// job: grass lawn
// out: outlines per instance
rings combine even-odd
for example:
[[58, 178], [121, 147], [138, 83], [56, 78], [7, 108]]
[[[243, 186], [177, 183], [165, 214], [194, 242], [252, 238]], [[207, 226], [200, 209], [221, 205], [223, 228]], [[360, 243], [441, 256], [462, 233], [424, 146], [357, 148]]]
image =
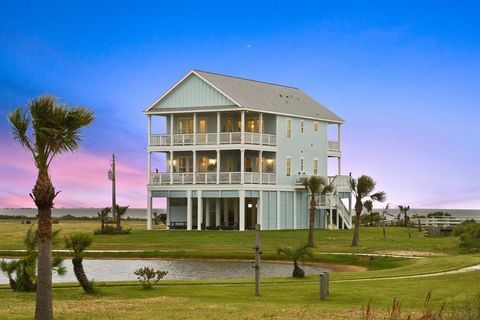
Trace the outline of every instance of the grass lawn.
[[[99, 283], [100, 296], [85, 296], [77, 285], [71, 284], [54, 286], [54, 303], [56, 319], [308, 319], [361, 319], [361, 311], [371, 298], [378, 320], [385, 313], [395, 296], [404, 300], [402, 307], [405, 312], [422, 310], [425, 295], [432, 289], [432, 307], [437, 308], [445, 301], [455, 301], [460, 304], [479, 292], [480, 272], [467, 272], [419, 278], [400, 279], [395, 277], [450, 271], [480, 263], [480, 255], [461, 255], [458, 250], [458, 239], [454, 237], [426, 238], [414, 229], [410, 239], [406, 228], [387, 228], [387, 240], [383, 239], [381, 228], [361, 228], [360, 247], [350, 248], [352, 230], [317, 230], [315, 234], [317, 249], [316, 261], [357, 264], [368, 267], [368, 271], [331, 273], [331, 296], [324, 303], [318, 300], [318, 276], [301, 280], [289, 279], [263, 279], [261, 298], [253, 297], [253, 283], [249, 280], [164, 281], [152, 290], [142, 290], [137, 283]], [[254, 232], [216, 231], [173, 231], [155, 230], [150, 232], [144, 231], [145, 223], [140, 221], [126, 221], [125, 226], [133, 229], [131, 235], [105, 236], [95, 236], [91, 249], [106, 250], [146, 250], [146, 253], [93, 253], [89, 255], [135, 257], [253, 259]], [[34, 293], [14, 293], [4, 285], [0, 290], [0, 319], [32, 319], [34, 307]], [[300, 244], [306, 241], [307, 230], [288, 231], [262, 231], [262, 259], [278, 259], [275, 249], [280, 246]], [[0, 251], [0, 255], [5, 255], [10, 250], [22, 249], [22, 239], [29, 225], [21, 225], [18, 220], [0, 220]], [[348, 252], [353, 253], [397, 253], [401, 251], [427, 255], [435, 254], [440, 255], [411, 260], [394, 258], [355, 256], [340, 256], [322, 253]], [[63, 235], [78, 231], [91, 232], [98, 227], [98, 222], [86, 221], [62, 221], [53, 228], [62, 230]], [[62, 250], [62, 243], [55, 247]]]

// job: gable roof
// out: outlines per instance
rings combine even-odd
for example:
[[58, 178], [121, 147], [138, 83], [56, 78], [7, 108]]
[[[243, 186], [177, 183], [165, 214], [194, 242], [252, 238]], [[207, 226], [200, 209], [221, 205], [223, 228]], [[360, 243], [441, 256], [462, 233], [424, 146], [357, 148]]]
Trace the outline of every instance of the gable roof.
[[343, 123], [343, 120], [327, 108], [310, 97], [300, 89], [293, 87], [264, 82], [235, 77], [197, 70], [192, 70], [183, 78], [146, 110], [146, 112], [153, 111], [156, 105], [186, 79], [193, 74], [202, 79], [237, 106], [251, 110], [269, 112], [302, 117], [312, 118], [330, 122]]

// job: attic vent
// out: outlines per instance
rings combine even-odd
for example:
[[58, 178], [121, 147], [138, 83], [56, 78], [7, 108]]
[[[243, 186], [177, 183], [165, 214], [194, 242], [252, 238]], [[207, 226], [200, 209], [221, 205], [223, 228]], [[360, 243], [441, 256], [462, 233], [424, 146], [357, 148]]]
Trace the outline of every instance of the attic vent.
[[280, 94], [278, 95], [282, 98], [284, 98], [286, 104], [287, 103], [288, 103], [291, 98], [293, 98], [293, 95], [284, 95]]

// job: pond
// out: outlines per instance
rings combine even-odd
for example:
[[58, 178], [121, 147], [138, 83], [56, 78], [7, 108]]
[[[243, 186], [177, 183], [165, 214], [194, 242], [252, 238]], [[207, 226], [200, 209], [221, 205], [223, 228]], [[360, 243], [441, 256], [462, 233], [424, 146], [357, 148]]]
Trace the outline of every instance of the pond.
[[[254, 278], [254, 270], [251, 262], [245, 261], [216, 261], [194, 260], [148, 260], [136, 259], [132, 260], [120, 259], [85, 259], [83, 263], [86, 274], [90, 280], [101, 281], [126, 281], [137, 280], [133, 272], [137, 269], [146, 266], [155, 268], [155, 269], [168, 271], [168, 275], [164, 279], [172, 280], [183, 279], [229, 279]], [[261, 264], [261, 273], [262, 277], [290, 277], [293, 270], [293, 264], [265, 262]], [[71, 260], [65, 259], [64, 264], [67, 268], [67, 273], [63, 276], [53, 274], [53, 282], [77, 282], [73, 270]], [[318, 274], [322, 271], [330, 271], [329, 269], [313, 266], [302, 266], [306, 274]], [[8, 284], [8, 279], [5, 274], [0, 273], [0, 284]]]

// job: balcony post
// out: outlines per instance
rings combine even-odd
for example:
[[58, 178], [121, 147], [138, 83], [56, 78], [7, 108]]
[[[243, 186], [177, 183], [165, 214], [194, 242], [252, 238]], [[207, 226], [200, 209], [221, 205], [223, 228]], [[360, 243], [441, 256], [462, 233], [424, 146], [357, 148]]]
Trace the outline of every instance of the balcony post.
[[170, 116], [170, 145], [174, 145], [173, 137], [174, 131], [174, 115], [173, 112]]
[[148, 191], [147, 194], [147, 213], [146, 211], [147, 217], [147, 230], [151, 230], [152, 228], [152, 195], [151, 191]]
[[[337, 126], [337, 136], [339, 152], [341, 149], [341, 125], [340, 122]], [[341, 156], [339, 156], [338, 159], [338, 175], [341, 175]]]
[[149, 151], [147, 151], [147, 164], [148, 180], [148, 184], [150, 184], [152, 183], [151, 174], [152, 176], [151, 165], [151, 152]]
[[196, 177], [197, 167], [196, 154], [196, 150], [193, 150], [193, 171], [192, 169], [193, 173], [193, 184], [196, 184]]
[[219, 184], [220, 184], [220, 151], [218, 148], [216, 151], [217, 155], [216, 165], [217, 165], [216, 170], [217, 178], [216, 176], [217, 180], [216, 183]]
[[228, 202], [228, 198], [224, 198], [223, 208], [224, 224], [226, 226], [228, 225], [229, 221]]
[[192, 192], [193, 191], [189, 190], [187, 192], [187, 230], [192, 230]]
[[170, 180], [170, 184], [173, 184], [173, 178], [174, 164], [173, 151], [170, 151], [170, 161], [169, 166]]
[[280, 230], [280, 210], [281, 212], [280, 205], [281, 203], [280, 198], [281, 192], [279, 191], [277, 191], [276, 196], [276, 207], [277, 211], [276, 218], [276, 230]]
[[240, 152], [241, 150], [241, 171], [240, 169], [241, 177], [241, 184], [244, 184], [244, 170], [245, 172], [244, 168], [245, 164], [244, 161], [245, 163], [245, 149], [241, 149]]
[[263, 113], [260, 113], [259, 116], [259, 125], [260, 141], [260, 145], [263, 145]]
[[297, 229], [297, 192], [295, 191], [293, 191], [293, 224], [293, 228], [296, 229]]
[[220, 144], [220, 137], [221, 127], [220, 129], [221, 125], [221, 117], [220, 112], [217, 112], [217, 144]]
[[197, 230], [202, 230], [203, 216], [203, 203], [202, 192], [201, 190], [197, 190]]
[[259, 162], [258, 160], [259, 165], [258, 172], [260, 173], [261, 183], [263, 182], [262, 176], [263, 174], [263, 150], [260, 150], [259, 153]]
[[151, 115], [148, 115], [148, 146], [152, 145], [151, 144]]
[[221, 200], [220, 198], [216, 198], [215, 201], [215, 226], [220, 226], [221, 222]]
[[205, 201], [205, 225], [206, 227], [210, 227], [211, 225], [210, 208], [210, 198], [206, 198]]
[[240, 214], [239, 221], [239, 229], [240, 231], [244, 231], [245, 229], [245, 190], [239, 190], [239, 216]]
[[193, 145], [196, 145], [196, 141], [197, 127], [197, 113], [193, 113]]
[[244, 144], [245, 142], [245, 111], [241, 111], [241, 144]]

